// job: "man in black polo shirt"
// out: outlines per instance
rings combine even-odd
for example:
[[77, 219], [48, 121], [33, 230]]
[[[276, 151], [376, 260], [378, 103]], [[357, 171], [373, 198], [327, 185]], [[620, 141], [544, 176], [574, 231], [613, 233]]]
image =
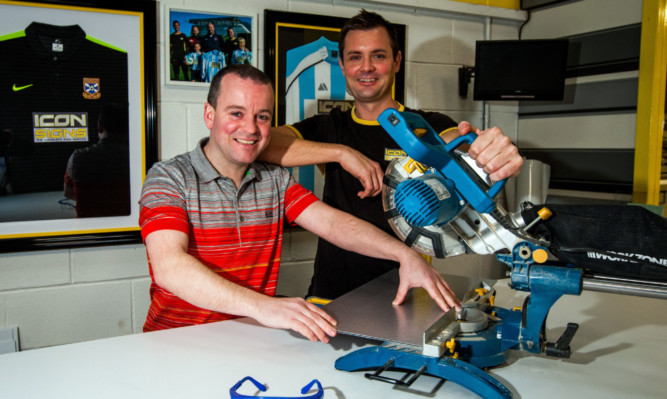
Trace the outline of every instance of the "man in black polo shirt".
[[[173, 75], [173, 80], [183, 80], [188, 81], [189, 79], [188, 69], [184, 61], [185, 55], [187, 51], [187, 38], [185, 34], [180, 31], [180, 25], [179, 21], [173, 21], [174, 32], [170, 36], [170, 58]], [[183, 75], [181, 76], [181, 71]]]
[[[345, 111], [335, 108], [330, 113], [314, 116], [292, 125], [275, 128], [271, 142], [260, 159], [290, 167], [326, 163], [323, 202], [354, 215], [373, 224], [388, 233], [394, 235], [384, 214], [381, 196], [383, 173], [391, 160], [402, 150], [377, 121], [379, 114], [388, 108], [420, 113], [447, 142], [472, 128], [466, 121], [458, 124], [445, 114], [409, 109], [392, 98], [392, 87], [402, 59], [394, 27], [379, 14], [362, 10], [359, 14], [346, 22], [342, 28], [339, 44], [339, 62], [349, 91], [356, 101], [354, 107]], [[320, 238], [317, 251], [309, 295], [333, 299], [399, 266], [394, 262], [368, 257], [346, 251]], [[519, 173], [523, 161], [517, 150], [498, 127], [477, 132], [478, 137], [468, 152], [476, 161], [487, 160], [483, 166], [492, 179], [499, 180]], [[316, 79], [315, 88], [321, 84]]]
[[226, 65], [231, 65], [232, 61], [232, 54], [238, 47], [238, 38], [235, 33], [233, 27], [229, 27], [227, 30], [228, 35], [223, 47], [223, 51], [225, 54], [226, 61]]

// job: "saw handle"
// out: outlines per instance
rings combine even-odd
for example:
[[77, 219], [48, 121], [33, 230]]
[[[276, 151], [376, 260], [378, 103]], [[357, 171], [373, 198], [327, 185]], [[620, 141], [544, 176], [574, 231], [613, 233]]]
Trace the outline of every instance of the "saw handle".
[[[445, 145], [445, 150], [449, 152], [454, 150], [464, 143], [472, 144], [476, 140], [478, 136], [475, 132], [470, 132], [465, 135], [460, 136], [451, 141]], [[492, 198], [495, 198], [504, 187], [508, 179], [504, 179], [494, 183], [486, 192], [487, 195]], [[442, 140], [438, 134], [438, 138], [442, 141]]]
[[[411, 112], [403, 112], [389, 108], [382, 112], [377, 120], [380, 124], [409, 156], [416, 161], [434, 168], [445, 177], [453, 181], [457, 190], [476, 211], [483, 213], [489, 213], [495, 209], [496, 205], [493, 199], [504, 187], [506, 179], [495, 183], [487, 190], [487, 186], [475, 172], [467, 169], [472, 169], [464, 161], [458, 162], [453, 152], [458, 146], [465, 142], [471, 144], [477, 138], [476, 134], [471, 132], [457, 138], [446, 144], [439, 135], [422, 116]], [[476, 176], [471, 177], [471, 173]]]

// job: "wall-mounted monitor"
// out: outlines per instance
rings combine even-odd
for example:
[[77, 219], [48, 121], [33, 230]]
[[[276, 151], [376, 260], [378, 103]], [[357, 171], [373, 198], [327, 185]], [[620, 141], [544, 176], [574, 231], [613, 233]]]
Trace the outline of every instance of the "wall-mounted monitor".
[[474, 100], [534, 100], [561, 101], [563, 97], [568, 49], [568, 39], [546, 39], [544, 40], [505, 40], [477, 41], [474, 77]]

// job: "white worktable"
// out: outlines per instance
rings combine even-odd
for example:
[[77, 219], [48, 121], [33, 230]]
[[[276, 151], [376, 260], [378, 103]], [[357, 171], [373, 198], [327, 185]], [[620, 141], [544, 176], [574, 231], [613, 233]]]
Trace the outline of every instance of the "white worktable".
[[[151, 333], [133, 335], [9, 354], [0, 355], [0, 398], [229, 398], [229, 388], [247, 374], [268, 385], [271, 396], [300, 396], [299, 389], [316, 377], [325, 389], [325, 399], [374, 398], [420, 398], [434, 390], [433, 398], [475, 398], [474, 394], [450, 382], [439, 385], [434, 377], [422, 377], [407, 392], [385, 383], [365, 379], [362, 372], [351, 373], [335, 370], [334, 363], [337, 358], [371, 341], [341, 335], [328, 344], [310, 342], [288, 331], [265, 328], [249, 319], [237, 320]], [[579, 297], [562, 297], [554, 307], [547, 322], [547, 332], [550, 339], [557, 339], [567, 322], [577, 322], [581, 326], [572, 343], [573, 356], [565, 360], [510, 351], [507, 365], [492, 369], [491, 373], [509, 387], [517, 398], [667, 398], [667, 301], [586, 291]], [[499, 305], [519, 297], [504, 286], [505, 281], [497, 284]], [[247, 381], [242, 393], [251, 394], [256, 392]]]

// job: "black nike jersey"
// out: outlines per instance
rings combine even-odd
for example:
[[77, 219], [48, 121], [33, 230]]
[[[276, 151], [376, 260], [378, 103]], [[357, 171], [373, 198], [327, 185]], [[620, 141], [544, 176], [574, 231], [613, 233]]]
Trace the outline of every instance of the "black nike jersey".
[[11, 140], [5, 148], [0, 148], [0, 156], [6, 157], [9, 182], [14, 193], [20, 193], [62, 190], [64, 173], [68, 159], [74, 150], [97, 142], [97, 126], [98, 114], [104, 104], [114, 102], [126, 107], [128, 103], [128, 64], [126, 51], [90, 37], [78, 26], [56, 26], [33, 22], [24, 31], [0, 36], [0, 94], [0, 130], [11, 132]]

